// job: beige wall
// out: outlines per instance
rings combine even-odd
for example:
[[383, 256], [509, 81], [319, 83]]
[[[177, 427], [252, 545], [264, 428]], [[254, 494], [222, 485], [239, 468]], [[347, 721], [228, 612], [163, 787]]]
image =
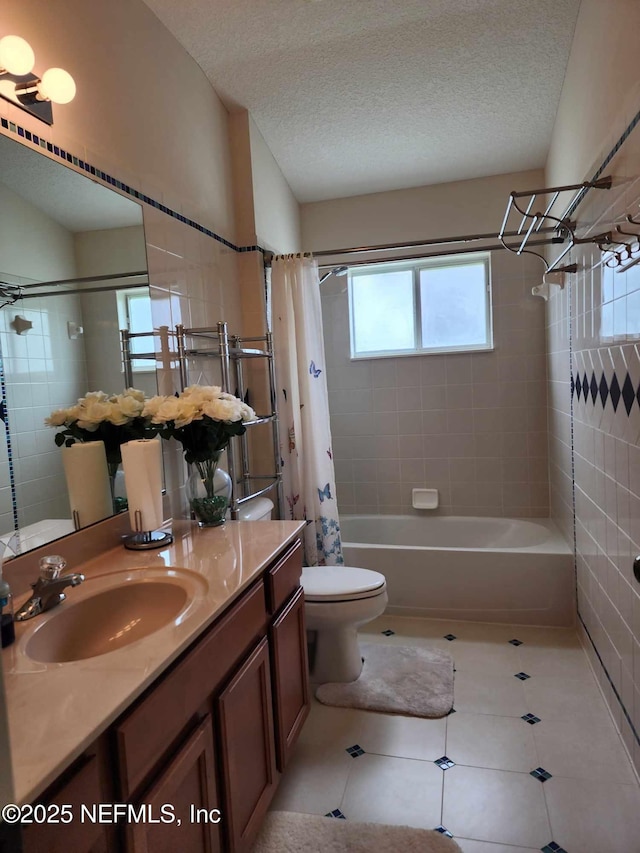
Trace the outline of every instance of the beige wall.
[[497, 233], [501, 225], [510, 191], [538, 187], [543, 176], [539, 170], [477, 179], [305, 204], [301, 206], [302, 230], [302, 243], [305, 251], [419, 240], [487, 232]]
[[621, 114], [631, 115], [638, 111], [638, 87], [640, 83], [640, 68], [638, 64], [638, 33], [640, 29], [640, 4], [635, 0], [582, 0], [581, 6], [553, 132], [546, 170], [547, 184], [551, 186], [583, 181], [588, 178], [599, 164], [598, 154], [611, 149], [621, 130], [619, 120]]
[[[71, 104], [54, 108], [53, 141], [137, 187], [142, 185], [146, 193], [185, 213], [232, 240], [233, 236], [233, 204], [229, 146], [227, 140], [227, 112], [203, 73], [141, 0], [7, 0], [2, 7], [2, 31], [19, 34], [30, 42], [36, 54], [36, 72], [55, 65], [65, 68], [76, 78], [77, 96]], [[31, 121], [25, 112], [12, 110], [14, 120], [50, 138], [42, 122]], [[8, 112], [3, 102], [2, 115]]]
[[[411, 513], [411, 488], [438, 488], [442, 514], [544, 516], [548, 514], [544, 304], [531, 296], [531, 287], [541, 282], [542, 262], [530, 256], [519, 257], [503, 250], [491, 253], [495, 351], [472, 354], [429, 355], [350, 361], [346, 279], [331, 277], [322, 286], [322, 295], [327, 371], [338, 496], [342, 513]], [[389, 243], [476, 233], [498, 233], [511, 190], [540, 186], [541, 173], [530, 172], [302, 205], [303, 245], [307, 250]]]
[[[640, 265], [620, 275], [602, 266], [602, 257], [594, 245], [575, 249], [567, 259], [578, 263], [578, 274], [570, 277], [569, 287], [550, 298], [547, 315], [548, 365], [550, 384], [550, 470], [552, 515], [576, 551], [578, 606], [584, 643], [612, 714], [635, 765], [640, 771], [640, 587], [632, 572], [633, 557], [640, 552], [640, 406], [634, 397], [628, 410], [622, 397], [615, 409], [611, 397], [571, 394], [571, 378], [611, 384], [614, 374], [622, 390], [627, 376], [635, 393], [640, 383]], [[589, 179], [610, 152], [640, 108], [640, 70], [636, 38], [640, 27], [640, 5], [634, 0], [583, 0], [555, 127], [547, 167], [547, 184], [560, 184]], [[637, 213], [640, 200], [640, 130], [636, 127], [604, 172], [615, 177], [613, 190], [589, 192], [575, 214], [581, 235], [608, 230], [628, 213]]]
[[300, 212], [299, 205], [259, 130], [254, 121], [249, 116], [249, 122], [255, 225], [258, 245], [278, 253], [289, 253], [301, 251]]

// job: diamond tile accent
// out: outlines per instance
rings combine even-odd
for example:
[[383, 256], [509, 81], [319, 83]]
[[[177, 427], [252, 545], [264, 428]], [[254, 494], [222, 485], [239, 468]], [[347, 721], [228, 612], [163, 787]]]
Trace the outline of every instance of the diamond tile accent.
[[627, 373], [622, 388], [622, 397], [627, 414], [628, 416], [636, 399], [636, 395], [629, 373]]
[[452, 707], [450, 711], [449, 711], [447, 715], [450, 715], [456, 713], [456, 709]]
[[338, 807], [330, 812], [325, 814], [325, 817], [341, 819], [346, 820], [346, 816], [345, 816]]
[[603, 373], [599, 385], [599, 393], [603, 408], [605, 407], [608, 397], [609, 391], [606, 379], [604, 372]]
[[346, 749], [346, 750], [352, 758], [356, 758], [361, 756], [361, 755], [365, 754], [365, 750], [361, 748], [358, 744], [356, 744]]
[[381, 632], [381, 633], [386, 636], [390, 636], [395, 635], [395, 631], [394, 631], [390, 629], [387, 629]]
[[567, 853], [567, 851], [556, 843], [552, 841], [547, 845], [541, 849], [541, 853]]
[[434, 761], [435, 764], [440, 767], [443, 771], [451, 768], [455, 766], [455, 762], [454, 762], [445, 755], [442, 757]]
[[518, 672], [520, 673], [515, 674], [515, 677], [522, 681], [529, 679], [531, 676], [523, 672]]
[[541, 722], [541, 719], [531, 713], [527, 713], [527, 714], [522, 716], [521, 719], [526, 722], [532, 725]]
[[592, 372], [589, 391], [590, 390], [593, 405], [595, 404], [598, 393], [598, 385], [595, 377], [595, 373]]
[[583, 377], [582, 386], [583, 395], [585, 403], [587, 402], [587, 398], [589, 390], [589, 383], [586, 372]]
[[614, 372], [609, 389], [609, 393], [613, 407], [615, 413], [617, 410], [621, 394], [620, 388], [616, 374]]
[[448, 634], [444, 636], [444, 640], [445, 639], [449, 641], [452, 641], [456, 639], [456, 636], [452, 634]]
[[575, 389], [576, 395], [578, 400], [580, 400], [582, 392], [582, 381], [579, 372], [576, 376], [575, 385]]
[[434, 831], [438, 832], [450, 838], [454, 838], [451, 832], [444, 827], [444, 826], [441, 825], [434, 828]]
[[530, 775], [542, 782], [544, 782], [551, 778], [552, 778], [552, 774], [548, 773], [544, 768], [538, 767], [538, 768], [530, 772]]
[[507, 642], [515, 646], [519, 646], [520, 645], [524, 642], [517, 639], [513, 639]]

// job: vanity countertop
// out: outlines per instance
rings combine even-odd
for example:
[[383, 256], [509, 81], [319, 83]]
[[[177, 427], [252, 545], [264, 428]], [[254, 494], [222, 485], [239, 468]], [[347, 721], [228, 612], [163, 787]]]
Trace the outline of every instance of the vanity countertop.
[[[174, 544], [158, 551], [130, 551], [120, 545], [81, 565], [69, 565], [66, 571], [82, 571], [88, 580], [116, 572], [133, 573], [142, 569], [179, 568], [193, 574], [194, 599], [182, 618], [137, 641], [112, 652], [83, 660], [63, 663], [38, 663], [25, 655], [25, 645], [46, 615], [16, 625], [16, 642], [2, 652], [16, 803], [30, 803], [157, 678], [222, 612], [258, 575], [284, 547], [299, 535], [305, 523], [294, 521], [228, 522], [222, 527], [202, 530], [190, 521], [173, 522]], [[69, 606], [83, 586], [67, 590], [68, 600], [58, 608]]]

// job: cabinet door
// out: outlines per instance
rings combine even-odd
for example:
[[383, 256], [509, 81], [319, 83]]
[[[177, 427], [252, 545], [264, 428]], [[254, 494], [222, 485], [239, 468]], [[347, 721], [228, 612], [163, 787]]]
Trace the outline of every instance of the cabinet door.
[[229, 850], [233, 853], [249, 850], [263, 819], [277, 784], [268, 643], [265, 637], [257, 646], [219, 697], [217, 704], [220, 733], [221, 760], [224, 790], [224, 811], [223, 818]]
[[[218, 806], [215, 780], [213, 734], [211, 719], [207, 716], [177, 753], [152, 787], [136, 806], [144, 804], [147, 809], [145, 822], [138, 823], [128, 822], [126, 831], [127, 837], [126, 850], [132, 853], [218, 853], [221, 849], [219, 824], [212, 822], [218, 818]], [[172, 806], [176, 818], [175, 822], [163, 822], [161, 818], [170, 816], [167, 805]], [[161, 822], [150, 822], [150, 818]]]
[[271, 639], [272, 645], [272, 661], [274, 672], [273, 682], [276, 724], [276, 738], [278, 769], [283, 772], [292, 750], [310, 708], [308, 662], [304, 610], [304, 598], [303, 589], [299, 588], [297, 592], [273, 623]]
[[23, 830], [23, 853], [66, 853], [72, 850], [76, 853], [102, 853], [110, 848], [109, 844], [111, 833], [107, 825], [80, 820], [81, 805], [95, 806], [105, 800], [105, 793], [101, 786], [99, 761], [96, 755], [86, 757], [79, 770], [62, 782], [53, 796], [47, 796], [41, 801], [48, 805], [53, 806], [72, 805], [73, 820], [69, 823], [35, 823], [27, 825]]

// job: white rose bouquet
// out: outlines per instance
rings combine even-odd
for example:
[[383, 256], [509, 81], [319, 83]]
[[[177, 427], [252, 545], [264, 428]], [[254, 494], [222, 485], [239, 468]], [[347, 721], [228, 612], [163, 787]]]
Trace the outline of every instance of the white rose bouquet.
[[103, 392], [90, 392], [71, 407], [54, 411], [45, 421], [46, 425], [56, 428], [65, 427], [55, 435], [56, 446], [69, 446], [78, 441], [84, 442], [100, 440], [104, 442], [109, 472], [112, 477], [121, 461], [121, 445], [130, 440], [155, 437], [159, 431], [157, 427], [151, 425], [143, 415], [146, 399], [143, 392], [130, 387], [118, 395], [109, 396]]
[[214, 477], [220, 454], [228, 445], [233, 436], [245, 434], [246, 429], [243, 422], [255, 419], [256, 415], [253, 409], [240, 399], [223, 391], [217, 386], [189, 386], [178, 396], [157, 396], [146, 401], [142, 414], [163, 438], [174, 438], [182, 444], [186, 462], [195, 465], [205, 488], [207, 498], [214, 498]]

